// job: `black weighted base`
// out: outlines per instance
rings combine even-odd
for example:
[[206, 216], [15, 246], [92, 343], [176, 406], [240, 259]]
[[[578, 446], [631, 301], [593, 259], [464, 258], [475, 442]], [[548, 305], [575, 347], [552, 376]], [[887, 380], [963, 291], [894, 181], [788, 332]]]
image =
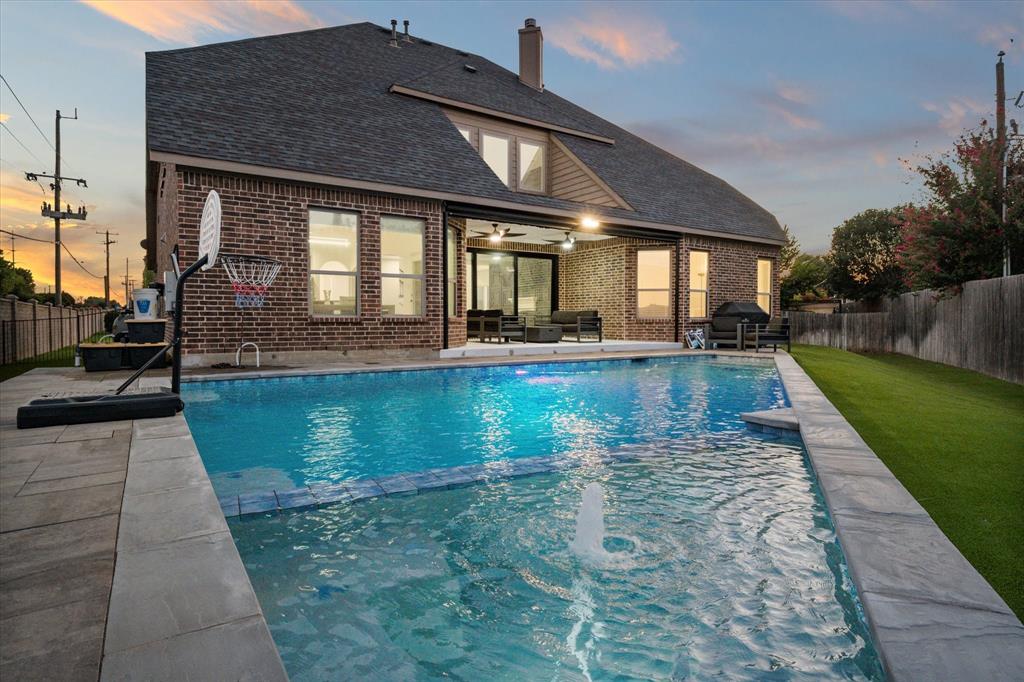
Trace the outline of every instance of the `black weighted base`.
[[51, 426], [164, 417], [173, 416], [183, 409], [184, 405], [179, 395], [165, 388], [149, 393], [113, 395], [83, 396], [37, 399], [19, 408], [17, 414], [17, 428], [22, 429]]

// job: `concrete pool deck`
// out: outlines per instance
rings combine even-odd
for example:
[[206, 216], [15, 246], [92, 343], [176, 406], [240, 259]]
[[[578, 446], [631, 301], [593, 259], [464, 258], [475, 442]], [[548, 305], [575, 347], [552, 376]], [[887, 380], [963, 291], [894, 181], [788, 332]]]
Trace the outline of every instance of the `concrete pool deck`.
[[[115, 387], [122, 373], [92, 377], [79, 370], [36, 370], [2, 384], [0, 419], [0, 497], [5, 515], [0, 535], [1, 677], [12, 679], [287, 679], [277, 652], [184, 417], [18, 431], [12, 428], [16, 406], [45, 393], [97, 391]], [[763, 363], [775, 359], [811, 462], [820, 483], [881, 658], [891, 680], [1024, 680], [1024, 626], [788, 355], [716, 353]], [[638, 355], [605, 353], [595, 355], [385, 363], [349, 363], [313, 369], [294, 368], [209, 375], [194, 373], [185, 380], [224, 380], [278, 376], [625, 358]], [[165, 377], [145, 378], [143, 386], [167, 385]], [[685, 353], [644, 353], [642, 357]]]

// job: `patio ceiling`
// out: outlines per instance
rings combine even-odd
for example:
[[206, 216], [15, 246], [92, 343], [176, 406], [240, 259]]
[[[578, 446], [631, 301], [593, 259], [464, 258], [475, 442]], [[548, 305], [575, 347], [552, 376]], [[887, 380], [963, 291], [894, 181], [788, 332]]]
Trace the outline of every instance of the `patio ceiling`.
[[[525, 233], [520, 237], [511, 237], [507, 240], [519, 243], [549, 245], [548, 240], [563, 240], [567, 230], [555, 228], [523, 224], [472, 219], [467, 219], [468, 234], [470, 238], [484, 238], [475, 232], [489, 233], [493, 231], [495, 223], [499, 230], [506, 230], [513, 233]], [[612, 238], [609, 234], [602, 234], [599, 228], [593, 231], [581, 229], [573, 230], [572, 235], [578, 241], [597, 241]]]

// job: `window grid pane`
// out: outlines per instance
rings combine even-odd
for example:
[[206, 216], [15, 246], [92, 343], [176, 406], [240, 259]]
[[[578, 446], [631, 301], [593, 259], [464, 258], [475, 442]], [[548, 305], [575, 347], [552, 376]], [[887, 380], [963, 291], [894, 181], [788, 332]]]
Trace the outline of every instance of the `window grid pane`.
[[709, 316], [708, 305], [709, 253], [704, 251], [691, 251], [689, 257], [690, 272], [689, 277], [689, 302], [690, 318], [705, 318]]
[[381, 216], [381, 298], [382, 314], [386, 316], [415, 316], [423, 314], [424, 304], [423, 298], [424, 290], [423, 284], [424, 224], [423, 219], [392, 216]]
[[544, 191], [544, 176], [545, 150], [543, 146], [534, 142], [520, 141], [518, 146], [519, 156], [519, 190], [540, 192]]
[[358, 315], [358, 214], [348, 212], [311, 209], [309, 213], [309, 312], [314, 315], [337, 316]]
[[758, 259], [757, 264], [757, 300], [759, 307], [767, 313], [771, 313], [772, 268], [772, 261], [767, 259]]
[[506, 186], [510, 184], [509, 169], [509, 161], [510, 157], [509, 146], [510, 141], [508, 138], [481, 131], [481, 156], [491, 169]]

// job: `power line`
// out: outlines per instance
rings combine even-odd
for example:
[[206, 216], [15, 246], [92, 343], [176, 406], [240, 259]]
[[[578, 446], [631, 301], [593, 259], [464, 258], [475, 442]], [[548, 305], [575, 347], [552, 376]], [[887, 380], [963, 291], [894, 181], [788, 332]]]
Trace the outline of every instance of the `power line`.
[[[65, 243], [61, 242], [61, 245], [68, 254], [76, 263], [81, 269], [91, 276], [98, 279], [103, 279], [103, 275], [96, 275], [87, 269], [81, 261], [79, 261], [66, 245]], [[22, 239], [50, 244], [55, 243], [51, 240], [47, 240], [31, 237], [24, 235], [5, 229], [0, 229], [0, 232]]]
[[[64, 160], [57, 149], [40, 127], [19, 98], [7, 80], [0, 73], [0, 78], [14, 97], [22, 110], [36, 129], [46, 142], [62, 161]], [[71, 169], [70, 164], [67, 164], [68, 168]]]
[[5, 122], [0, 121], [0, 126], [2, 126], [21, 147], [27, 152], [38, 162], [45, 167], [46, 164], [27, 147], [13, 132], [6, 124]]
[[93, 277], [99, 279], [103, 279], [103, 276], [94, 274], [90, 271], [77, 259], [64, 242], [61, 242], [61, 245], [68, 254], [84, 272]]

